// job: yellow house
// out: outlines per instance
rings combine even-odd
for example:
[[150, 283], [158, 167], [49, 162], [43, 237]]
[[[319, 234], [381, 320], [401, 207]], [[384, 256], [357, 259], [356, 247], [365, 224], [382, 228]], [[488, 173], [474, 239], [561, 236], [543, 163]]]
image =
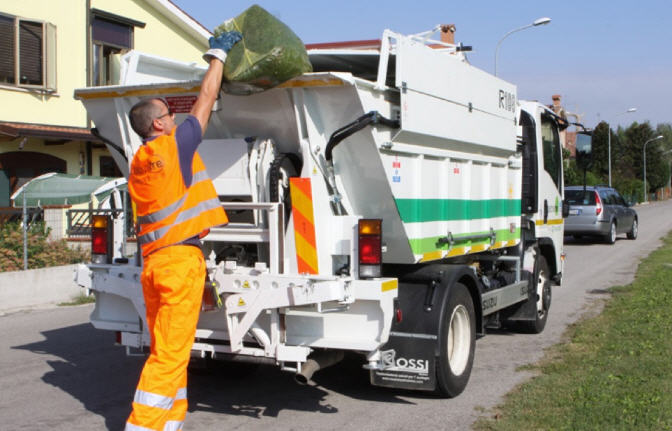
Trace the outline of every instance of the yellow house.
[[210, 32], [169, 0], [23, 0], [0, 2], [0, 212], [10, 206], [10, 197], [15, 190], [33, 177], [49, 172], [118, 177], [120, 173], [102, 142], [89, 132], [92, 125], [82, 104], [73, 97], [74, 89], [90, 86], [116, 84], [119, 76], [119, 56], [131, 49], [189, 62], [200, 61], [203, 52], [207, 49]]
[[169, 0], [22, 0], [0, 2], [0, 208], [10, 206], [9, 198], [14, 191], [29, 179], [46, 172], [108, 176], [119, 176], [119, 172], [104, 145], [89, 132], [91, 124], [81, 103], [73, 98], [75, 88], [118, 83], [119, 55], [131, 49], [184, 61], [199, 61], [203, 52], [207, 49], [210, 32]]

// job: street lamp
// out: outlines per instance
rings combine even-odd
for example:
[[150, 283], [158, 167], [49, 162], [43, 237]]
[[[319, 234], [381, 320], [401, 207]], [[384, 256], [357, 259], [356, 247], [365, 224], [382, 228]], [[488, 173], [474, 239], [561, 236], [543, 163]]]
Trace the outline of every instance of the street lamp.
[[643, 169], [644, 191], [644, 202], [648, 201], [647, 195], [646, 180], [646, 145], [649, 143], [663, 138], [663, 134], [656, 137], [646, 141], [643, 147]]
[[495, 52], [495, 60], [494, 75], [497, 76], [497, 65], [498, 51], [501, 44], [504, 39], [513, 33], [529, 28], [549, 24], [551, 21], [551, 19], [547, 17], [543, 17], [536, 20], [530, 24], [515, 29], [508, 32], [501, 38], [497, 44]]
[[[612, 186], [611, 163], [611, 150], [610, 127], [609, 123], [607, 123], [608, 127], [608, 175], [609, 180], [608, 182], [610, 188]], [[628, 110], [615, 115], [614, 117], [625, 114], [630, 113], [636, 112], [637, 108], [632, 107], [634, 108], [629, 108]]]

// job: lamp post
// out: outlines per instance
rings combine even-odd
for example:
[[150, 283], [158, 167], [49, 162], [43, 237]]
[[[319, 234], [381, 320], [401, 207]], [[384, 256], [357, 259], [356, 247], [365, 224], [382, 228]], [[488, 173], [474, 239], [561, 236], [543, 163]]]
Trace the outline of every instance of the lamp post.
[[[610, 188], [612, 186], [611, 163], [611, 150], [610, 127], [609, 123], [607, 123], [608, 127], [608, 183]], [[625, 114], [630, 113], [636, 112], [637, 108], [632, 107], [625, 111], [615, 115], [614, 117]]]
[[512, 30], [507, 33], [501, 38], [497, 44], [495, 52], [495, 56], [494, 75], [497, 76], [497, 67], [498, 51], [501, 44], [504, 39], [510, 35], [514, 33], [528, 28], [533, 27], [549, 24], [551, 21], [551, 19], [547, 17], [543, 17], [536, 20], [530, 24]]
[[648, 143], [658, 140], [663, 138], [663, 134], [656, 137], [646, 141], [643, 147], [643, 169], [644, 191], [644, 202], [648, 202], [646, 183], [646, 147]]

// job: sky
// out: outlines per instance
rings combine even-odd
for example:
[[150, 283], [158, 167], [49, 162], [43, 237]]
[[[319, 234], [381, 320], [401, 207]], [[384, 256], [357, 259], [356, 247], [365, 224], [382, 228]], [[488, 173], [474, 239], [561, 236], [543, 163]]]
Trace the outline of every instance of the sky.
[[[648, 121], [654, 127], [659, 123], [672, 123], [672, 108], [667, 105], [672, 99], [672, 0], [641, 0], [637, 1], [611, 0], [570, 0], [562, 1], [496, 0], [444, 1], [422, 0], [331, 0], [260, 0], [255, 2], [284, 22], [306, 43], [380, 39], [385, 28], [403, 34], [420, 33], [441, 24], [456, 24], [455, 40], [474, 49], [468, 56], [470, 64], [494, 74], [495, 50], [497, 44], [507, 32], [529, 24], [541, 17], [551, 17], [551, 24], [518, 31], [505, 38], [500, 45], [497, 62], [498, 76], [516, 85], [519, 99], [537, 100], [549, 105], [552, 94], [561, 94], [563, 105], [567, 110], [581, 115], [584, 126], [594, 127], [601, 121], [608, 121], [613, 128]], [[254, 3], [240, 0], [171, 0], [210, 31], [229, 18], [236, 16]], [[635, 113], [624, 113], [631, 108], [637, 108]]]

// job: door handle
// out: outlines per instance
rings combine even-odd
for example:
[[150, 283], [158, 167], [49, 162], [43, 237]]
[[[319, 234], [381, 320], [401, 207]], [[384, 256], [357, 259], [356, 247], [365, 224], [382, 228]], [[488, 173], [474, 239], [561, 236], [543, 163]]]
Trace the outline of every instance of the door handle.
[[547, 224], [548, 220], [548, 202], [545, 198], [544, 203], [543, 213], [544, 219], [544, 224]]

